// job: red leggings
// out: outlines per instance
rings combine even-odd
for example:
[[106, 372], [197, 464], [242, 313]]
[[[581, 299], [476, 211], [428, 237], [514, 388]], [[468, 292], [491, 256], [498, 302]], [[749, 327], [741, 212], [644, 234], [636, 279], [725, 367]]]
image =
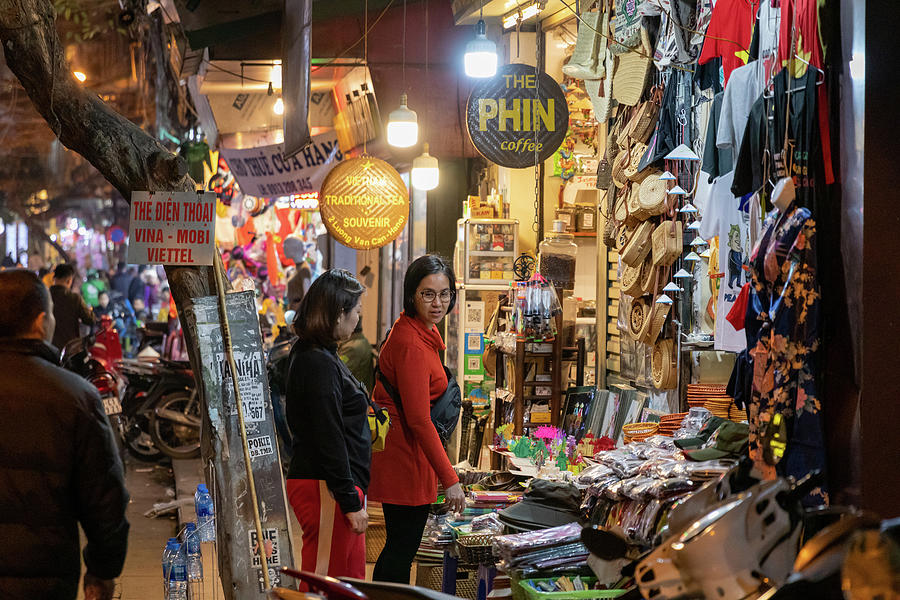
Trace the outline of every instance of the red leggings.
[[[286, 479], [286, 489], [288, 498], [302, 529], [301, 570], [334, 577], [348, 577], [365, 579], [365, 565], [366, 551], [364, 534], [356, 534], [351, 530], [349, 521], [334, 500], [324, 480], [302, 479]], [[357, 487], [361, 502], [365, 501], [363, 491]]]

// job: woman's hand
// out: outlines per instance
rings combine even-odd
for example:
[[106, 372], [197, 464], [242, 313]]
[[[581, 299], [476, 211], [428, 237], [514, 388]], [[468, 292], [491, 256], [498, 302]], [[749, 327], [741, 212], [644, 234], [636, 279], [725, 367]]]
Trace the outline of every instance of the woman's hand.
[[458, 482], [446, 490], [445, 497], [451, 511], [453, 512], [462, 513], [466, 506], [466, 497], [459, 482]]
[[366, 510], [362, 508], [362, 510], [345, 514], [350, 523], [351, 529], [355, 534], [363, 534], [367, 528], [368, 516]]

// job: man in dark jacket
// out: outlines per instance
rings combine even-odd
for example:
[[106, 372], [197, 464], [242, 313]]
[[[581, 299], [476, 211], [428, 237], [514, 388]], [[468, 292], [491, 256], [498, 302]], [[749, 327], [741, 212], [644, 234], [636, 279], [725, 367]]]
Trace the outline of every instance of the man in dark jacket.
[[91, 309], [79, 295], [71, 291], [71, 287], [74, 281], [76, 273], [75, 268], [69, 264], [59, 264], [54, 271], [53, 284], [50, 289], [50, 293], [53, 303], [53, 313], [56, 323], [56, 328], [52, 338], [52, 344], [61, 350], [72, 340], [80, 337], [79, 323], [90, 325], [93, 321], [93, 315]]
[[78, 524], [83, 529], [87, 542], [83, 554], [86, 567], [84, 578], [85, 599], [111, 599], [115, 580], [120, 574], [125, 560], [129, 525], [124, 515], [128, 500], [122, 465], [98, 392], [80, 377], [57, 366], [58, 352], [46, 342], [52, 337], [55, 324], [51, 296], [36, 275], [23, 269], [0, 272], [0, 385], [0, 411], [8, 417], [0, 421], [0, 541], [0, 597], [15, 599], [76, 599], [81, 571]]

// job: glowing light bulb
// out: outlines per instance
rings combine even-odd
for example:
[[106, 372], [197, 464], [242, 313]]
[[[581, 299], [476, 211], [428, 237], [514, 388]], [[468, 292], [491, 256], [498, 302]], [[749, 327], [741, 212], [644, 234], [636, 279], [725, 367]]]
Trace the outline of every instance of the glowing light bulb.
[[394, 111], [390, 113], [386, 129], [388, 142], [391, 146], [404, 148], [412, 146], [417, 143], [418, 135], [418, 130], [417, 117], [416, 113], [408, 108], [407, 103], [407, 96], [405, 93], [401, 95], [400, 107]]
[[481, 18], [475, 26], [475, 38], [467, 44], [464, 59], [464, 66], [466, 75], [475, 78], [487, 78], [492, 77], [496, 74], [498, 61], [495, 42], [486, 39], [486, 24]]
[[439, 183], [439, 171], [438, 160], [428, 153], [429, 145], [424, 143], [423, 154], [413, 160], [411, 175], [412, 185], [417, 189], [425, 191], [431, 190], [437, 187]]
[[283, 115], [284, 111], [284, 104], [282, 98], [277, 98], [273, 106], [273, 112], [277, 115]]
[[78, 82], [83, 83], [85, 82], [87, 78], [85, 73], [80, 71], [73, 71], [73, 75]]

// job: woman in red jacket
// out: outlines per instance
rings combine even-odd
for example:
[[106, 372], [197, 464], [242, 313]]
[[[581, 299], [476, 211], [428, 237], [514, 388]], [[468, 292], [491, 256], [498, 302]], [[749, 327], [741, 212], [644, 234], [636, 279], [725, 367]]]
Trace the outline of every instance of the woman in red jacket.
[[387, 408], [391, 418], [391, 424], [383, 451], [373, 455], [369, 495], [371, 499], [382, 502], [386, 526], [386, 544], [375, 565], [373, 579], [408, 584], [412, 562], [420, 543], [431, 503], [436, 500], [438, 480], [444, 486], [451, 511], [462, 511], [465, 507], [465, 495], [430, 417], [431, 404], [446, 391], [448, 381], [439, 354], [446, 347], [436, 326], [453, 307], [456, 296], [455, 276], [448, 263], [439, 256], [425, 255], [410, 264], [404, 279], [404, 311], [395, 322], [379, 356], [379, 369], [398, 392], [402, 403], [401, 414], [382, 384], [376, 381], [374, 397], [376, 403]]

